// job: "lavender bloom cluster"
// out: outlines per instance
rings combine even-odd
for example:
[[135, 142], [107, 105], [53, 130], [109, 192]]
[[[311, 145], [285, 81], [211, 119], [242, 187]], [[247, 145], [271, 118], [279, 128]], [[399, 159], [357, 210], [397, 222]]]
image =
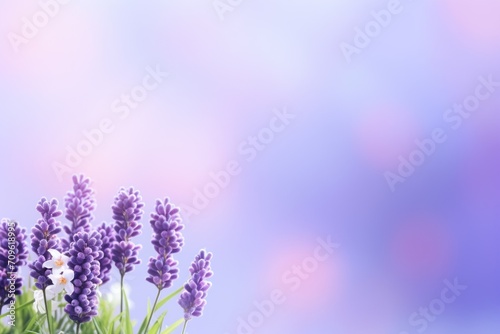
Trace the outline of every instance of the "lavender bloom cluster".
[[64, 230], [68, 235], [67, 239], [62, 239], [62, 247], [63, 251], [67, 251], [73, 241], [74, 235], [79, 232], [90, 232], [91, 228], [91, 222], [93, 219], [92, 212], [95, 208], [94, 190], [90, 186], [91, 180], [82, 175], [78, 176], [74, 175], [72, 179], [73, 183], [73, 188], [72, 192], [68, 192], [65, 201], [65, 205], [66, 209], [65, 218], [71, 222], [71, 226], [64, 226]]
[[[71, 223], [63, 228], [58, 220], [63, 213], [58, 208], [58, 200], [42, 198], [35, 207], [41, 216], [31, 230], [30, 245], [35, 256], [33, 262], [29, 263], [30, 276], [34, 278], [36, 288], [33, 292], [33, 307], [37, 313], [47, 313], [50, 300], [56, 300], [64, 290], [64, 299], [67, 303], [63, 309], [70, 319], [77, 324], [76, 331], [78, 332], [82, 323], [88, 322], [98, 315], [99, 300], [97, 288], [110, 280], [113, 263], [121, 275], [120, 313], [125, 299], [123, 287], [125, 273], [132, 271], [140, 261], [138, 255], [141, 245], [135, 244], [132, 239], [140, 235], [142, 228], [141, 220], [144, 206], [140, 193], [133, 188], [122, 188], [115, 198], [112, 208], [114, 224], [109, 225], [105, 223], [95, 227], [91, 225], [93, 218], [92, 213], [95, 208], [94, 192], [90, 187], [90, 179], [82, 175], [73, 177], [73, 188], [65, 198], [65, 216]], [[161, 291], [172, 286], [174, 281], [179, 275], [178, 262], [173, 258], [184, 246], [183, 225], [179, 209], [166, 198], [157, 201], [150, 220], [152, 232], [151, 242], [156, 254], [149, 259], [147, 280], [158, 288], [156, 300], [145, 326], [145, 333], [151, 322]], [[22, 280], [16, 276], [13, 284], [11, 272], [17, 274], [18, 269], [28, 263], [28, 251], [26, 231], [13, 222], [2, 220], [0, 224], [0, 313], [3, 306], [12, 301], [12, 286], [17, 294], [21, 294]], [[183, 308], [185, 321], [201, 316], [205, 305], [207, 292], [211, 285], [208, 280], [213, 274], [211, 268], [212, 253], [201, 250], [189, 269], [191, 276], [177, 302]], [[48, 331], [53, 331], [61, 319], [52, 321], [52, 316], [47, 315], [46, 319]], [[59, 234], [63, 229], [67, 234], [67, 239], [60, 239]]]
[[43, 263], [51, 258], [51, 254], [47, 250], [52, 249], [60, 251], [60, 241], [57, 235], [61, 231], [60, 222], [56, 221], [56, 218], [63, 214], [58, 208], [58, 203], [56, 199], [49, 201], [42, 197], [36, 208], [42, 216], [42, 217], [32, 229], [31, 238], [31, 248], [37, 257], [29, 266], [31, 270], [30, 274], [36, 281], [36, 287], [43, 290], [53, 282], [47, 276], [51, 274], [51, 270], [43, 267]]
[[142, 226], [139, 222], [143, 213], [142, 209], [144, 205], [140, 194], [131, 187], [129, 190], [121, 189], [115, 200], [115, 202], [112, 208], [113, 212], [113, 218], [115, 221], [114, 229], [116, 233], [115, 236], [116, 241], [113, 246], [112, 253], [112, 260], [122, 276], [127, 272], [133, 271], [134, 265], [139, 264], [138, 252], [142, 247], [139, 245], [135, 245], [130, 239], [136, 236], [140, 235]]
[[101, 234], [96, 231], [90, 233], [84, 232], [79, 232], [74, 235], [74, 240], [69, 250], [70, 259], [67, 266], [74, 271], [74, 277], [73, 281], [74, 289], [73, 294], [64, 296], [67, 304], [64, 310], [73, 321], [79, 324], [89, 321], [98, 314], [98, 298], [96, 292], [97, 287], [101, 284], [100, 275], [100, 261], [104, 253], [100, 250], [102, 246]]
[[109, 226], [104, 223], [97, 228], [97, 231], [101, 234], [103, 257], [99, 260], [100, 264], [100, 274], [99, 278], [102, 280], [102, 285], [106, 283], [110, 280], [110, 275], [112, 267], [112, 250], [115, 240], [115, 232], [112, 226]]
[[[8, 219], [2, 219], [0, 226], [0, 268], [12, 272], [18, 272], [19, 268], [27, 264], [28, 252], [26, 241], [26, 230], [20, 227], [17, 222], [6, 220]], [[9, 248], [14, 252], [14, 256], [9, 256]]]
[[207, 291], [212, 284], [206, 280], [214, 274], [211, 270], [210, 262], [212, 258], [212, 253], [208, 253], [203, 249], [196, 257], [190, 268], [191, 278], [184, 286], [184, 291], [181, 295], [178, 302], [180, 306], [184, 309], [184, 317], [187, 322], [194, 317], [198, 317], [202, 315], [203, 309], [206, 303], [206, 299]]
[[[16, 222], [12, 222], [6, 219], [2, 219], [0, 226], [0, 312], [3, 305], [13, 302], [12, 293], [13, 291], [15, 296], [21, 294], [22, 278], [18, 276], [19, 267], [26, 265], [28, 254], [25, 229], [21, 229]], [[10, 288], [14, 286], [14, 291]]]
[[153, 230], [152, 243], [155, 250], [158, 254], [156, 258], [151, 257], [148, 266], [148, 274], [147, 281], [157, 286], [159, 290], [165, 289], [170, 287], [175, 279], [178, 278], [178, 270], [177, 268], [178, 262], [173, 259], [172, 255], [179, 252], [184, 244], [184, 240], [181, 232], [184, 226], [181, 222], [181, 218], [179, 214], [179, 209], [169, 203], [169, 199], [167, 197], [163, 202], [157, 199], [155, 212], [152, 213], [150, 223]]
[[[0, 311], [2, 311], [3, 306], [8, 305], [13, 300], [10, 295], [11, 295], [11, 276], [4, 270], [0, 270]], [[14, 295], [20, 295], [21, 293], [22, 283], [21, 278], [16, 278], [14, 284]]]

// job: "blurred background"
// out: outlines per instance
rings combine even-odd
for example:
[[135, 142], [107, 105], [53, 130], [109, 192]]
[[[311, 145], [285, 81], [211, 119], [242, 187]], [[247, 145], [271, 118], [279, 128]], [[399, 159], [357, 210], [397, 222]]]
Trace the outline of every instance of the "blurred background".
[[[154, 298], [155, 287], [145, 281], [147, 259], [153, 255], [149, 217], [156, 199], [168, 197], [184, 211], [186, 245], [178, 257], [182, 274], [175, 287], [188, 279], [188, 266], [201, 247], [213, 252], [213, 283], [203, 317], [189, 323], [188, 333], [265, 334], [331, 333], [354, 334], [420, 333], [437, 334], [500, 333], [500, 288], [500, 222], [500, 88], [482, 86], [488, 96], [471, 114], [465, 113], [457, 130], [445, 117], [449, 109], [477, 93], [480, 78], [500, 81], [500, 2], [496, 0], [378, 1], [303, 0], [183, 1], [60, 1], [0, 1], [0, 216], [16, 219], [29, 230], [38, 219], [35, 205], [42, 196], [64, 199], [73, 174], [83, 173], [92, 179], [97, 201], [94, 223], [111, 222], [113, 198], [122, 186], [136, 186], [145, 199], [144, 231], [137, 241], [143, 245], [142, 264], [127, 276], [136, 320], [144, 316], [147, 300]], [[447, 136], [404, 181], [390, 187], [386, 173], [397, 175], [403, 161], [419, 149], [417, 142], [431, 138], [436, 128]], [[451, 303], [437, 303], [447, 283], [457, 281], [467, 288]], [[323, 261], [310, 262], [318, 247], [327, 238], [340, 245]], [[152, 71], [168, 72], [145, 97], [140, 87], [145, 77]], [[213, 175], [224, 175], [229, 165], [240, 167], [222, 186], [215, 186]], [[261, 312], [258, 307], [278, 291], [282, 302]], [[182, 309], [173, 301], [167, 318], [171, 323], [182, 316]], [[121, 100], [135, 91], [136, 100], [127, 105]], [[282, 116], [280, 131], [268, 130]], [[423, 307], [432, 307], [428, 318], [419, 314]], [[93, 132], [94, 144], [86, 137]]]

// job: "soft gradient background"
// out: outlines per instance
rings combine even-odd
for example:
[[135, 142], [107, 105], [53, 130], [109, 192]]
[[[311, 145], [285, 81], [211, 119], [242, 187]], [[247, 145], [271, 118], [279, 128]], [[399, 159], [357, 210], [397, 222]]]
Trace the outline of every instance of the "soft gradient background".
[[[178, 258], [183, 273], [176, 286], [188, 278], [187, 269], [196, 252], [203, 246], [214, 253], [214, 276], [204, 316], [189, 323], [188, 333], [236, 334], [239, 316], [245, 318], [255, 309], [254, 302], [268, 299], [274, 288], [285, 291], [287, 299], [254, 333], [263, 334], [363, 334], [418, 333], [408, 322], [409, 315], [439, 296], [445, 279], [457, 279], [469, 287], [425, 332], [429, 334], [487, 334], [500, 332], [500, 242], [500, 90], [488, 100], [455, 132], [442, 120], [445, 110], [474, 92], [480, 75], [500, 78], [500, 2], [496, 0], [400, 0], [404, 8], [372, 43], [348, 64], [338, 46], [344, 41], [352, 43], [356, 29], [371, 20], [370, 11], [386, 8], [388, 1], [292, 0], [244, 0], [221, 22], [210, 1], [70, 1], [34, 38], [15, 52], [6, 36], [21, 31], [23, 17], [31, 18], [40, 8], [38, 1], [0, 1], [0, 216], [14, 218], [29, 228], [39, 219], [34, 208], [41, 196], [62, 198], [71, 186], [70, 173], [83, 173], [92, 178], [98, 204], [94, 222], [110, 221], [113, 198], [121, 186], [137, 186], [146, 201], [142, 256], [143, 264], [127, 277], [137, 320], [144, 315], [147, 298], [153, 298], [154, 287], [144, 281], [147, 259], [153, 254], [148, 219], [156, 198], [168, 196], [177, 204], [191, 204], [196, 190], [210, 181], [210, 172], [222, 170], [230, 160], [241, 161], [242, 171], [200, 214], [186, 218], [186, 246]], [[399, 155], [407, 156], [416, 147], [414, 140], [429, 137], [435, 127], [445, 128], [448, 138], [406, 182], [391, 192], [383, 173], [397, 169]], [[116, 129], [60, 182], [52, 167], [54, 161], [64, 163], [68, 145], [74, 148], [84, 138], [81, 132], [96, 127], [103, 118], [113, 119]], [[146, 67], [158, 65], [171, 76], [123, 121], [111, 111], [111, 103], [142, 81]], [[313, 252], [317, 238], [330, 236], [342, 246], [293, 293], [280, 277]], [[275, 108], [286, 107], [297, 116], [251, 164], [238, 153], [239, 144], [268, 125]], [[172, 322], [182, 315], [178, 305], [172, 302], [168, 319]]]

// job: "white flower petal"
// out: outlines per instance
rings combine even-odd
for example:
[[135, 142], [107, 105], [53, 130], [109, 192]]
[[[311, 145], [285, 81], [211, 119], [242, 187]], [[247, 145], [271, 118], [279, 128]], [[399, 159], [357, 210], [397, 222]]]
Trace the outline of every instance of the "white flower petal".
[[57, 258], [61, 257], [61, 253], [58, 251], [54, 249], [48, 249], [48, 251], [52, 256], [53, 258]]
[[37, 300], [43, 299], [43, 291], [41, 290], [35, 290], [34, 293], [34, 299]]
[[66, 283], [65, 290], [67, 293], [67, 294], [71, 295], [73, 293], [74, 289], [74, 287], [72, 283], [68, 283], [67, 285]]
[[42, 265], [44, 268], [48, 268], [50, 269], [55, 267], [55, 264], [53, 260], [47, 260], [49, 261], [45, 261]]
[[[50, 285], [52, 286], [48, 286], [45, 291], [47, 300], [53, 300], [56, 295], [55, 289], [54, 285]], [[42, 300], [43, 298], [43, 291], [42, 293]]]
[[64, 286], [65, 285], [60, 284], [58, 280], [57, 279], [57, 284], [54, 284], [53, 286], [53, 290], [52, 290], [54, 294], [54, 297], [57, 293], [58, 294], [63, 290]]
[[41, 300], [37, 300], [35, 301], [33, 306], [36, 312], [43, 314], [45, 313], [45, 306], [43, 298], [43, 296]]
[[74, 276], [74, 271], [69, 269], [68, 269], [66, 270], [62, 273], [62, 276], [69, 282], [73, 280]]

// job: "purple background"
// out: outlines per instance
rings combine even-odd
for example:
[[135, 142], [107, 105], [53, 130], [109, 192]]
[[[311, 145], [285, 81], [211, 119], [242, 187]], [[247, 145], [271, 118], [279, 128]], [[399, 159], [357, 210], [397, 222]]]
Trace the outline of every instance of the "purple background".
[[[238, 317], [248, 318], [256, 309], [253, 303], [269, 299], [272, 291], [281, 288], [287, 299], [253, 331], [260, 334], [333, 333], [358, 334], [418, 333], [409, 323], [410, 315], [440, 296], [445, 281], [457, 279], [468, 288], [426, 329], [426, 333], [498, 333], [500, 329], [500, 265], [500, 203], [500, 88], [455, 130], [442, 118], [446, 110], [475, 92], [479, 76], [500, 79], [500, 3], [496, 0], [401, 1], [402, 9], [370, 44], [347, 62], [340, 49], [341, 42], [353, 43], [356, 27], [364, 28], [372, 19], [371, 12], [387, 8], [389, 1], [246, 0], [220, 20], [210, 0], [193, 2], [73, 1], [60, 7], [59, 12], [16, 53], [7, 36], [21, 33], [23, 16], [31, 19], [40, 9], [39, 2], [0, 1], [0, 216], [14, 218], [28, 228], [38, 220], [35, 205], [41, 196], [63, 198], [73, 173], [83, 173], [92, 178], [98, 205], [95, 224], [110, 220], [113, 198], [121, 186], [133, 186], [141, 191], [146, 202], [141, 257], [144, 263], [127, 277], [134, 306], [132, 313], [137, 320], [143, 317], [147, 298], [154, 298], [154, 287], [145, 282], [147, 259], [153, 254], [148, 219], [156, 198], [168, 196], [178, 205], [191, 205], [196, 191], [211, 181], [210, 173], [223, 170], [230, 161], [239, 161], [242, 170], [199, 214], [186, 217], [186, 247], [178, 257], [183, 274], [176, 286], [186, 279], [188, 266], [200, 247], [215, 253], [213, 283], [204, 317], [190, 322], [188, 333], [238, 334]], [[413, 174], [392, 193], [383, 173], [397, 171], [400, 155], [407, 158], [417, 147], [415, 141], [429, 138], [435, 128], [441, 128], [448, 136]], [[170, 76], [124, 119], [112, 112], [111, 103], [143, 81], [148, 66], [159, 66]], [[237, 149], [269, 124], [275, 109], [286, 108], [297, 117], [250, 163]], [[317, 238], [330, 237], [342, 245], [292, 292], [281, 276], [315, 252]], [[65, 164], [68, 147], [75, 149], [85, 138], [83, 134], [108, 117], [115, 127], [78, 165], [59, 179], [53, 169], [54, 162]], [[168, 319], [171, 323], [181, 317], [181, 310], [172, 302]]]

